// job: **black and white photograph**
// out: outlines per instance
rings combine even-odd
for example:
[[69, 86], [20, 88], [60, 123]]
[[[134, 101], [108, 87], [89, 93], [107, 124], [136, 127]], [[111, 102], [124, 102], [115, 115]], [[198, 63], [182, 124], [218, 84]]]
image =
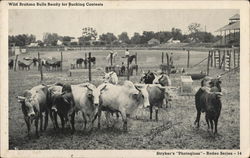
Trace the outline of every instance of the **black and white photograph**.
[[[238, 157], [245, 157], [249, 152], [241, 149], [249, 149], [249, 142], [243, 138], [249, 138], [249, 59], [249, 50], [242, 47], [249, 39], [249, 27], [242, 25], [246, 15], [240, 7], [243, 3], [235, 8], [231, 7], [181, 8], [162, 7], [158, 4], [147, 2], [135, 5], [131, 2], [120, 8], [121, 2], [114, 4], [108, 2], [44, 1], [13, 2], [8, 1], [6, 10], [7, 20], [5, 38], [6, 52], [1, 52], [1, 57], [5, 55], [6, 82], [1, 82], [5, 87], [6, 98], [0, 100], [5, 102], [1, 111], [6, 116], [5, 129], [7, 133], [1, 132], [6, 138], [6, 150], [18, 152], [32, 150], [50, 151], [57, 150], [70, 152], [76, 150], [80, 152], [89, 151], [118, 151], [127, 150], [127, 156], [133, 156], [133, 151], [153, 151], [148, 157], [198, 156], [203, 157], [225, 156]], [[248, 122], [246, 128], [242, 127], [244, 120]], [[107, 152], [99, 157], [110, 157]], [[242, 119], [244, 111], [248, 114]], [[241, 135], [244, 130], [248, 134]], [[117, 156], [123, 156], [117, 152]]]

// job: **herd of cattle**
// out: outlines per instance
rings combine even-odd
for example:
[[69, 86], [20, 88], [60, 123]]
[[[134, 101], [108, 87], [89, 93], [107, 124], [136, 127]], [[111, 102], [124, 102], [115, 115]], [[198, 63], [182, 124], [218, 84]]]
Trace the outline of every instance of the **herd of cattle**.
[[[87, 127], [91, 132], [94, 122], [98, 117], [98, 128], [100, 128], [100, 120], [102, 112], [105, 113], [107, 124], [109, 125], [111, 119], [111, 115], [116, 114], [117, 118], [121, 116], [123, 123], [123, 130], [127, 132], [127, 118], [137, 110], [141, 110], [144, 108], [150, 108], [150, 119], [152, 119], [153, 108], [155, 111], [155, 119], [158, 120], [158, 109], [163, 107], [167, 108], [170, 104], [172, 98], [169, 92], [169, 86], [171, 86], [171, 81], [168, 75], [164, 74], [158, 75], [150, 71], [143, 74], [139, 83], [135, 84], [130, 81], [124, 81], [123, 84], [118, 84], [118, 78], [116, 73], [114, 72], [105, 73], [104, 82], [97, 87], [90, 83], [84, 83], [75, 85], [71, 85], [66, 83], [57, 83], [50, 85], [39, 85], [24, 91], [22, 96], [18, 96], [18, 101], [21, 105], [28, 131], [28, 136], [30, 136], [31, 125], [33, 121], [35, 122], [36, 134], [39, 138], [38, 125], [40, 120], [40, 131], [46, 130], [48, 123], [48, 117], [50, 116], [53, 126], [56, 131], [59, 127], [57, 121], [57, 115], [60, 117], [63, 130], [65, 125], [69, 125], [72, 133], [75, 131], [74, 122], [75, 115], [80, 111], [83, 117], [84, 131]], [[201, 83], [201, 87], [195, 95], [195, 101], [197, 112], [197, 117], [195, 122], [199, 128], [199, 123], [201, 112], [205, 112], [208, 128], [211, 128], [215, 134], [217, 131], [217, 124], [221, 109], [221, 95], [220, 78], [215, 78], [205, 77]], [[45, 121], [43, 127], [43, 121], [45, 115]]]
[[[54, 58], [48, 58], [44, 59], [46, 58], [41, 59], [41, 65], [46, 69], [44, 70], [51, 71], [49, 70], [55, 71], [60, 69], [61, 67], [61, 60], [59, 60], [53, 57]], [[17, 62], [18, 69], [21, 70], [30, 70], [30, 66], [33, 64], [35, 68], [37, 66], [39, 61], [38, 58], [34, 57], [35, 58], [27, 57], [22, 58], [24, 59], [19, 59]], [[9, 59], [9, 69], [13, 69], [14, 67], [14, 61], [15, 63], [14, 59]]]
[[88, 64], [89, 62], [93, 64], [94, 66], [96, 63], [96, 57], [93, 57], [89, 58], [85, 58], [87, 59], [79, 58], [75, 59], [71, 64], [70, 63], [71, 69], [83, 68], [82, 65], [84, 62], [84, 68], [87, 68], [88, 66]]
[[[53, 57], [48, 57], [46, 58], [42, 58], [41, 60], [41, 64], [45, 69], [47, 71], [56, 71], [60, 70], [62, 65], [62, 61]], [[18, 69], [21, 70], [30, 70], [30, 66], [33, 64], [35, 68], [37, 66], [39, 61], [38, 58], [34, 57], [35, 58], [29, 57], [24, 57], [23, 59], [19, 59], [17, 62]], [[88, 59], [79, 58], [75, 59], [74, 63], [71, 63], [71, 67], [72, 69], [77, 68], [82, 68], [82, 63], [84, 63], [85, 67], [86, 68], [87, 68], [87, 64], [89, 61], [94, 64], [96, 63], [96, 58], [94, 57], [89, 58], [91, 59], [87, 58]], [[8, 62], [9, 68], [10, 70], [14, 68], [14, 59], [9, 59], [9, 64]]]

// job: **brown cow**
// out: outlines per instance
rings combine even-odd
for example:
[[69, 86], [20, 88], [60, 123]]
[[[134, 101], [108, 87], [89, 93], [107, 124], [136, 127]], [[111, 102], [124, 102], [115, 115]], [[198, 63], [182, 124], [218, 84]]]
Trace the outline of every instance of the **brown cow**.
[[[38, 85], [29, 90], [26, 90], [23, 95], [24, 96], [18, 96], [18, 102], [22, 103], [21, 104], [22, 110], [27, 127], [28, 131], [28, 136], [30, 139], [30, 130], [33, 120], [35, 120], [36, 134], [37, 138], [38, 136], [39, 138], [38, 125], [40, 119], [40, 131], [46, 130], [48, 123], [48, 105], [47, 101], [48, 95], [48, 90], [47, 86], [42, 85]], [[45, 121], [44, 130], [43, 127], [43, 117], [42, 113], [45, 113]]]

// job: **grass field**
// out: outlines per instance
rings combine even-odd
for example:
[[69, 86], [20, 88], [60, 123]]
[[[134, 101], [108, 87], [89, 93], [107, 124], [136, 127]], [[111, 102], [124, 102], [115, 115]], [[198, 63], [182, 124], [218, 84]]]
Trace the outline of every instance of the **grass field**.
[[[240, 145], [240, 120], [240, 113], [239, 77], [239, 73], [229, 73], [222, 78], [222, 89], [223, 93], [222, 102], [222, 110], [218, 126], [218, 134], [215, 138], [207, 132], [207, 128], [203, 114], [201, 117], [201, 125], [200, 129], [196, 129], [193, 124], [196, 116], [196, 113], [193, 96], [179, 96], [177, 90], [170, 109], [159, 109], [159, 121], [149, 121], [149, 109], [144, 109], [135, 113], [139, 117], [136, 120], [133, 115], [128, 122], [128, 132], [122, 132], [122, 123], [121, 118], [114, 123], [114, 128], [107, 128], [103, 114], [100, 131], [95, 123], [94, 131], [90, 133], [82, 130], [82, 120], [81, 115], [76, 115], [76, 133], [72, 135], [68, 132], [63, 133], [54, 131], [50, 119], [47, 131], [42, 134], [39, 139], [35, 139], [34, 126], [32, 126], [32, 139], [30, 140], [26, 137], [27, 131], [20, 105], [17, 102], [16, 96], [21, 94], [25, 89], [29, 89], [36, 85], [40, 84], [40, 75], [36, 68], [33, 68], [29, 71], [9, 71], [9, 149], [239, 149]], [[77, 52], [69, 51], [63, 53], [63, 72], [44, 72], [44, 79], [43, 83], [48, 84], [59, 82], [74, 84], [88, 82], [88, 73], [79, 73], [69, 77], [68, 69], [71, 62], [78, 57], [84, 57], [84, 52]], [[141, 74], [141, 70], [159, 70], [159, 65], [161, 62], [161, 52], [167, 51], [152, 50], [137, 50], [138, 56], [138, 64], [140, 69], [138, 76], [131, 76], [130, 80], [134, 82], [138, 82]], [[107, 50], [101, 51], [91, 51], [93, 56], [97, 57], [97, 62], [95, 67], [99, 69], [92, 72], [92, 82], [96, 85], [100, 84], [104, 72], [103, 68], [108, 64], [105, 58], [108, 54]], [[187, 59], [187, 53], [183, 51], [168, 51], [174, 53], [174, 64], [179, 68], [186, 67]], [[196, 64], [207, 56], [207, 52], [196, 52], [192, 51], [191, 56], [190, 65]], [[175, 74], [170, 76], [173, 84], [176, 88], [180, 87], [180, 74]], [[188, 72], [198, 72], [206, 70], [206, 62], [205, 62], [194, 68], [187, 69]], [[41, 52], [42, 57], [52, 56], [60, 59], [60, 52]], [[224, 71], [211, 68], [210, 72], [211, 76], [216, 76]], [[123, 51], [118, 51], [118, 57], [115, 64], [120, 64], [122, 60]], [[24, 55], [20, 55], [20, 59], [24, 56], [37, 56], [37, 53], [32, 52]], [[194, 87], [199, 87], [201, 81], [194, 81]], [[122, 81], [127, 77], [120, 77], [119, 80]], [[132, 49], [131, 54], [136, 53]]]

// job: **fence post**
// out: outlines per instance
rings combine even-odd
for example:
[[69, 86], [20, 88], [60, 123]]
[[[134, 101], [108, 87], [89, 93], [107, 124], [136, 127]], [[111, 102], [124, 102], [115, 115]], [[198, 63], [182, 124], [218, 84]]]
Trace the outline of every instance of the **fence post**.
[[233, 49], [233, 59], [234, 57], [233, 61], [234, 65], [233, 63], [235, 69], [236, 66], [235, 64], [236, 64], [235, 56], [236, 57], [235, 53], [235, 49]]
[[216, 68], [217, 67], [217, 63], [216, 63], [218, 59], [217, 52], [217, 50], [215, 50], [214, 55], [214, 67]]
[[39, 65], [40, 69], [41, 81], [43, 81], [43, 74], [41, 61], [40, 57], [40, 53], [38, 51], [38, 57]]
[[62, 68], [63, 64], [62, 65], [63, 61], [63, 55], [61, 51], [61, 70], [62, 72]]
[[134, 54], [136, 55], [135, 59], [135, 63], [137, 66], [137, 52]]
[[238, 53], [238, 57], [237, 66], [240, 67], [240, 49], [236, 52]]
[[88, 62], [89, 66], [89, 82], [91, 82], [91, 59], [90, 61], [91, 57], [91, 52], [89, 52]]
[[129, 55], [127, 58], [127, 80], [129, 80], [130, 76], [129, 63]]
[[219, 69], [221, 69], [221, 53], [219, 49], [218, 51], [219, 55], [218, 53], [219, 57], [218, 61], [219, 59]]
[[223, 69], [225, 72], [225, 67], [226, 55], [226, 50], [224, 50], [223, 53]]
[[213, 65], [213, 59], [214, 51], [212, 50], [210, 55], [211, 59], [211, 68]]
[[187, 68], [189, 68], [190, 56], [190, 51], [188, 50], [187, 49], [188, 53], [187, 66]]
[[113, 53], [110, 53], [110, 57], [111, 67], [113, 64]]
[[14, 71], [16, 71], [16, 65], [18, 57], [18, 55], [16, 55], [14, 66]]
[[87, 69], [87, 54], [85, 52], [85, 60], [84, 65], [84, 69]]
[[164, 61], [164, 53], [162, 51], [162, 57], [161, 55], [162, 63], [163, 65]]
[[207, 76], [209, 76], [209, 70], [210, 58], [210, 51], [208, 52], [208, 56], [207, 69]]
[[228, 51], [229, 55], [228, 53], [229, 57], [229, 64], [228, 62], [229, 66], [228, 64], [229, 68], [229, 72], [231, 69], [231, 56], [232, 50], [230, 50]]

